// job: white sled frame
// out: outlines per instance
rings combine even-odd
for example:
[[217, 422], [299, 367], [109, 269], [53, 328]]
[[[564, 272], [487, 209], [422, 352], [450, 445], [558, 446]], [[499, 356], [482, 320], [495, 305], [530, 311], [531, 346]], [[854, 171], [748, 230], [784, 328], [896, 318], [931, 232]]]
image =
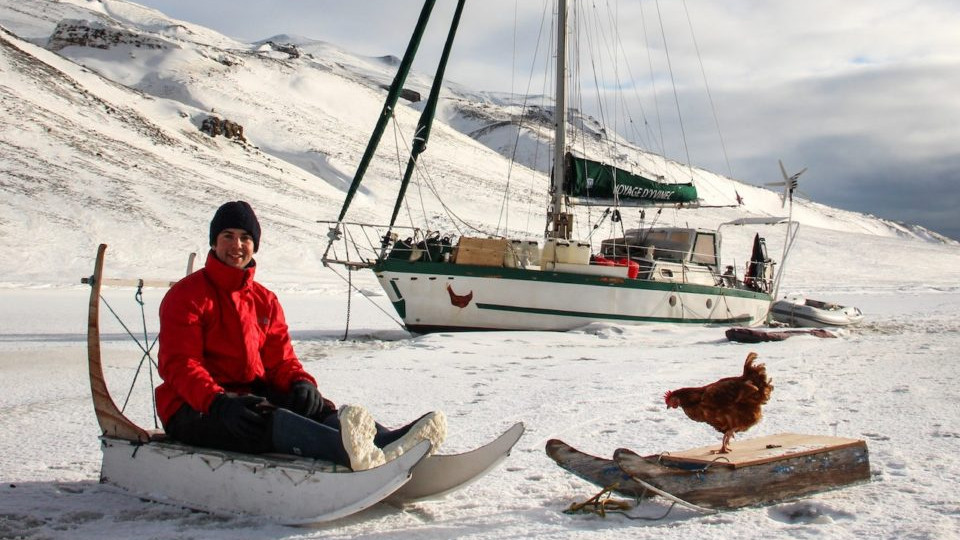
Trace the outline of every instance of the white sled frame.
[[101, 481], [149, 500], [174, 504], [218, 514], [263, 516], [283, 524], [296, 525], [320, 523], [348, 516], [376, 504], [405, 484], [411, 477], [411, 469], [424, 458], [430, 449], [430, 442], [423, 441], [397, 459], [375, 468], [358, 472], [326, 462], [282, 456], [261, 456], [203, 449], [175, 443], [155, 442], [144, 444], [108, 437], [101, 437], [103, 453]]

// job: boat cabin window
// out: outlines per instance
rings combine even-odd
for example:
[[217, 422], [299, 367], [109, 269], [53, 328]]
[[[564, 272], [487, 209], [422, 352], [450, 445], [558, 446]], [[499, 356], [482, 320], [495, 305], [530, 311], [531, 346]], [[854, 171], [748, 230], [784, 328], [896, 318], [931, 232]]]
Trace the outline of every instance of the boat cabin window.
[[716, 241], [715, 234], [703, 233], [697, 233], [690, 262], [708, 265], [708, 266], [717, 267]]
[[[654, 230], [628, 230], [624, 238], [607, 239], [602, 242], [601, 253], [607, 256], [654, 259], [675, 262], [683, 262], [688, 261], [697, 231], [689, 229], [656, 229]], [[709, 264], [716, 264], [711, 242], [711, 251], [705, 255], [710, 260]]]
[[645, 243], [651, 245], [655, 248], [655, 259], [665, 260], [677, 262], [682, 262], [686, 259], [691, 247], [692, 239], [692, 231], [688, 230], [661, 230], [659, 231], [653, 231], [645, 238]]

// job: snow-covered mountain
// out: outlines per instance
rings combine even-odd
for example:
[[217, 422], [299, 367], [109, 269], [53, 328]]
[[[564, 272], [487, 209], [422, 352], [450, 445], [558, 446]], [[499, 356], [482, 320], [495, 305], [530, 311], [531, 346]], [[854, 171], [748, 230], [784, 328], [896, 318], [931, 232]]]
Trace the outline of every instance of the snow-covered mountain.
[[[276, 36], [254, 43], [241, 43], [214, 32], [124, 0], [0, 0], [0, 97], [4, 105], [0, 117], [0, 238], [9, 252], [2, 285], [69, 285], [87, 271], [97, 243], [111, 243], [116, 265], [180, 270], [187, 251], [205, 252], [206, 226], [214, 208], [226, 200], [243, 199], [252, 202], [264, 225], [263, 249], [257, 258], [271, 261], [271, 280], [309, 287], [302, 277], [320, 269], [326, 229], [316, 221], [335, 219], [396, 69], [396, 57], [358, 57], [331, 44], [294, 36]], [[535, 236], [542, 227], [542, 210], [549, 163], [537, 132], [549, 133], [550, 108], [520, 110], [523, 97], [488, 93], [448, 83], [428, 151], [421, 160], [434, 188], [461, 220], [492, 232], [496, 226], [509, 171], [513, 189], [503, 232]], [[692, 175], [706, 204], [729, 204], [738, 193], [747, 203], [739, 209], [713, 209], [690, 221], [782, 213], [779, 193], [669, 161], [623, 146], [622, 156], [641, 168], [687, 181]], [[399, 176], [397, 154], [402, 159], [423, 102], [404, 100], [396, 112], [399, 139], [385, 138], [353, 205], [353, 221], [381, 222], [390, 214]], [[933, 242], [956, 243], [924, 229], [798, 200], [793, 216], [807, 227]], [[210, 135], [200, 130], [211, 117], [242, 125], [242, 139]], [[452, 224], [438, 202], [426, 200], [425, 211], [440, 227]], [[414, 73], [405, 89], [426, 96], [431, 77]], [[573, 120], [596, 132], [601, 129], [594, 119], [580, 115]], [[513, 166], [509, 162], [521, 117], [520, 148]]]

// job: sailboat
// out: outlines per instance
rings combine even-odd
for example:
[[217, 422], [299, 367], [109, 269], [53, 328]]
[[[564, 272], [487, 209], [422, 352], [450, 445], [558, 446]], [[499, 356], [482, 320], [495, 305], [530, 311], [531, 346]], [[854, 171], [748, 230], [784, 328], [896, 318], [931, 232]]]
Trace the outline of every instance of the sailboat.
[[[610, 164], [573, 153], [567, 146], [567, 69], [568, 1], [557, 1], [556, 82], [552, 178], [543, 239], [444, 235], [440, 232], [417, 229], [405, 239], [394, 224], [418, 156], [425, 147], [443, 75], [464, 3], [459, 2], [430, 95], [417, 128], [411, 154], [389, 225], [383, 226], [345, 221], [347, 210], [397, 102], [434, 2], [427, 0], [337, 221], [329, 221], [328, 243], [323, 263], [372, 270], [407, 330], [417, 333], [444, 331], [496, 330], [566, 331], [597, 322], [624, 323], [674, 323], [752, 326], [766, 322], [782, 271], [768, 255], [765, 239], [757, 234], [743, 274], [720, 261], [721, 229], [651, 226], [623, 230], [620, 235], [602, 240], [597, 247], [575, 238], [573, 205], [603, 203], [697, 209], [697, 188], [691, 183], [672, 184], [653, 174], [637, 174]], [[783, 218], [743, 218], [720, 226], [784, 222]], [[365, 250], [359, 246], [365, 238], [369, 245]], [[795, 225], [787, 230], [796, 235]]]

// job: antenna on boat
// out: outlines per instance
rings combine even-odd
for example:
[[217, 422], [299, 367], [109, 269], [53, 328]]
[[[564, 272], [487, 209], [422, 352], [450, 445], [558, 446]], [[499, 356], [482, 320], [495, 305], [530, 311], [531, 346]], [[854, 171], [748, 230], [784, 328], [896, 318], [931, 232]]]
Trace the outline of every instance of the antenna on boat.
[[797, 190], [798, 182], [798, 178], [808, 169], [805, 167], [793, 175], [788, 175], [782, 160], [778, 160], [779, 165], [784, 181], [766, 184], [773, 186], [778, 186], [782, 185], [784, 189], [781, 196], [782, 202], [782, 207], [784, 207], [789, 199], [790, 205], [788, 216], [788, 229], [784, 241], [784, 247], [780, 262], [780, 267], [775, 278], [772, 293], [772, 298], [776, 301], [783, 270], [785, 266], [786, 259], [796, 237], [797, 229], [794, 225], [792, 217], [792, 211], [793, 193]]

